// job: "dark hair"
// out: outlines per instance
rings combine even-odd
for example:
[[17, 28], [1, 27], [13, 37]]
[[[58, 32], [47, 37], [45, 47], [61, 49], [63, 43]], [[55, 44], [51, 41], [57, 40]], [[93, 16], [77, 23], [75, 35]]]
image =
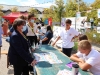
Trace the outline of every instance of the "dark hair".
[[36, 22], [37, 26], [39, 23], [40, 22]]
[[36, 28], [41, 29], [41, 27], [39, 26]]
[[16, 31], [17, 30], [17, 26], [20, 26], [25, 24], [25, 21], [21, 19], [17, 18], [19, 19], [15, 19], [13, 23], [13, 27]]
[[51, 28], [51, 26], [47, 26], [47, 31], [49, 31], [50, 30], [53, 34], [53, 32]]
[[79, 39], [80, 41], [83, 40], [88, 40], [88, 37], [86, 35], [82, 34], [79, 35]]
[[44, 26], [44, 23], [40, 24], [43, 26]]
[[28, 18], [22, 15], [18, 18], [25, 20]]
[[34, 14], [29, 14], [28, 16], [28, 20], [32, 17], [34, 17]]
[[68, 20], [67, 18], [66, 23], [71, 24], [72, 22], [69, 18]]

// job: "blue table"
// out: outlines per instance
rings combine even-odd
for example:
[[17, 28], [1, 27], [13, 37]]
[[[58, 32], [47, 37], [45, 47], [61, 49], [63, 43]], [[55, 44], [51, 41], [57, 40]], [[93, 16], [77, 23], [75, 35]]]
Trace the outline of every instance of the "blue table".
[[[65, 65], [71, 61], [70, 59], [61, 52], [49, 45], [41, 45], [43, 46], [39, 49], [34, 51], [36, 52], [33, 53], [39, 53], [48, 52], [52, 52], [56, 54], [57, 58], [63, 62], [64, 63], [58, 64], [51, 64], [45, 61], [38, 62], [38, 63], [35, 67], [37, 74], [38, 75], [56, 75], [57, 74], [59, 70], [65, 70], [63, 69], [73, 70], [69, 68], [65, 66]], [[79, 71], [81, 74], [82, 75], [90, 75], [88, 72], [82, 71], [80, 68]]]

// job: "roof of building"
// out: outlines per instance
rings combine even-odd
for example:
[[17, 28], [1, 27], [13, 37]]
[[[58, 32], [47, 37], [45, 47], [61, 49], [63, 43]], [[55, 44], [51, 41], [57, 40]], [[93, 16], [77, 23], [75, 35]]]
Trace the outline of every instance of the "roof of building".
[[26, 6], [22, 6], [12, 5], [0, 4], [0, 6], [3, 6], [2, 10], [11, 10], [11, 8], [16, 7], [18, 8], [18, 11], [23, 11], [21, 12], [27, 11], [31, 8], [34, 8], [40, 11], [41, 12], [43, 12], [44, 8], [40, 7], [34, 7]]

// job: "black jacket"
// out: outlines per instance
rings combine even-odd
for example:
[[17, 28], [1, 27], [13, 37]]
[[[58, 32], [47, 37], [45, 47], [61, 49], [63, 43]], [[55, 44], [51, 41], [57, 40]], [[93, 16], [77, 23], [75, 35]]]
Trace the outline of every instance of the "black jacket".
[[34, 60], [31, 56], [29, 52], [29, 46], [27, 41], [18, 31], [14, 31], [11, 36], [10, 39], [10, 45], [8, 55], [10, 63], [14, 65], [21, 64], [19, 65], [24, 65], [29, 63], [29, 64]]

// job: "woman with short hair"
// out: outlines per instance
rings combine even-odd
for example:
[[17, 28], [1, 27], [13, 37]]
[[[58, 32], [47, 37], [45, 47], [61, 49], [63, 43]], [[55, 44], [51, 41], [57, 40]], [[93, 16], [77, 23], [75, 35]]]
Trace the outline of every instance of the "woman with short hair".
[[28, 31], [27, 36], [31, 44], [31, 46], [32, 46], [34, 42], [36, 46], [37, 40], [36, 32], [37, 26], [34, 22], [34, 14], [29, 14], [28, 17], [28, 24], [27, 22]]
[[22, 32], [24, 24], [25, 26], [25, 21], [21, 19], [16, 19], [13, 24], [14, 31], [13, 32], [10, 37], [10, 45], [8, 54], [9, 60], [9, 62], [13, 65], [14, 69], [14, 75], [23, 75], [21, 74], [25, 75], [29, 75], [28, 63], [29, 65], [30, 63], [32, 67], [33, 66], [36, 64], [36, 60], [33, 59], [30, 54], [29, 49], [30, 46], [27, 38], [23, 32]]

